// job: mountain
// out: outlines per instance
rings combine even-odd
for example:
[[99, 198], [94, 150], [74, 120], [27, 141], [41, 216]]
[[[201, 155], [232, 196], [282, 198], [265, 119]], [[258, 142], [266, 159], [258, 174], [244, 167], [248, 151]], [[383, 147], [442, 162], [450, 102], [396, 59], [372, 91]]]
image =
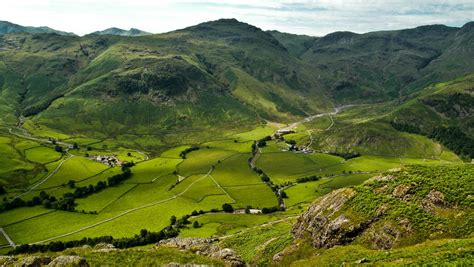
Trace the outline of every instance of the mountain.
[[[438, 25], [424, 26], [412, 29], [357, 34], [348, 32], [336, 32], [319, 38], [264, 31], [254, 26], [232, 19], [222, 19], [163, 34], [140, 36], [132, 39], [114, 35], [89, 35], [82, 37], [72, 36], [13, 34], [0, 39], [2, 64], [0, 66], [2, 110], [7, 114], [0, 120], [8, 124], [16, 123], [18, 115], [25, 116], [29, 124], [51, 128], [64, 133], [93, 135], [98, 137], [153, 134], [160, 138], [167, 134], [186, 134], [192, 131], [199, 135], [211, 135], [218, 127], [244, 128], [266, 120], [288, 122], [312, 114], [329, 111], [336, 105], [370, 103], [385, 101], [407, 102], [431, 84], [456, 78], [474, 71], [474, 66], [471, 62], [474, 30], [471, 22], [460, 28]], [[357, 142], [367, 143], [367, 130]]]
[[61, 35], [72, 36], [76, 35], [74, 33], [59, 31], [45, 26], [39, 27], [23, 26], [6, 21], [0, 21], [0, 35], [15, 33], [29, 33], [33, 34], [38, 33], [55, 33]]
[[134, 28], [128, 29], [130, 30], [125, 30], [118, 28], [113, 27], [100, 31], [96, 31], [90, 34], [105, 35], [109, 35], [128, 36], [139, 36], [149, 35], [153, 34], [151, 33]]

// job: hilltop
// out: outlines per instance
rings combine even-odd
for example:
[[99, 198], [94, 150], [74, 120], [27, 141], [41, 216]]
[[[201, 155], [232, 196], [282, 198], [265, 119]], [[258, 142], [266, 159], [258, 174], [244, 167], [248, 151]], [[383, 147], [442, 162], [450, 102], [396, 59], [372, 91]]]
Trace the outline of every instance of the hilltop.
[[54, 33], [60, 35], [71, 36], [75, 36], [75, 34], [70, 32], [59, 31], [48, 27], [47, 26], [35, 27], [27, 26], [23, 26], [6, 21], [0, 21], [0, 35], [18, 33], [29, 33], [33, 34], [40, 33]]
[[111, 27], [113, 28], [104, 29], [106, 30], [92, 32], [91, 34], [104, 35], [109, 35], [128, 36], [141, 36], [153, 34], [151, 33], [134, 28], [130, 28], [129, 30], [119, 29], [121, 28]]

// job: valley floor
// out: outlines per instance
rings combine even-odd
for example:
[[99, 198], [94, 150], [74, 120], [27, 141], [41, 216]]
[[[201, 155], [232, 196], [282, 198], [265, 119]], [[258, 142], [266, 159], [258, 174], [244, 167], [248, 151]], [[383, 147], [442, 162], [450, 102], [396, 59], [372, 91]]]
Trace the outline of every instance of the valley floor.
[[[433, 155], [427, 158], [409, 153], [397, 155], [363, 153], [345, 158], [342, 154], [324, 152], [313, 146], [313, 138], [332, 128], [334, 124], [344, 120], [345, 112], [338, 114], [340, 108], [334, 112], [313, 116], [287, 126], [278, 126], [270, 123], [245, 132], [228, 134], [218, 139], [195, 144], [168, 148], [156, 156], [152, 153], [113, 145], [112, 141], [66, 136], [57, 140], [57, 133], [47, 137], [31, 134], [21, 125], [17, 128], [11, 128], [1, 136], [0, 143], [10, 155], [4, 159], [8, 167], [0, 168], [3, 173], [20, 169], [30, 170], [21, 181], [4, 178], [4, 182], [12, 184], [5, 196], [5, 200], [12, 201], [16, 199], [33, 200], [46, 194], [60, 200], [69, 194], [76, 195], [78, 188], [94, 188], [101, 182], [110, 183], [110, 177], [118, 175], [124, 171], [117, 163], [97, 161], [98, 157], [109, 157], [121, 162], [134, 162], [130, 167], [131, 177], [120, 182], [84, 196], [76, 196], [73, 210], [52, 209], [41, 202], [5, 211], [0, 214], [0, 222], [6, 241], [2, 241], [3, 252], [8, 251], [8, 247], [24, 244], [40, 244], [55, 241], [69, 241], [102, 236], [111, 236], [115, 238], [130, 237], [145, 229], [156, 232], [166, 228], [170, 223], [170, 218], [188, 215], [191, 223], [197, 222], [198, 227], [190, 226], [180, 230], [179, 237], [219, 237], [222, 244], [234, 248], [246, 262], [258, 261], [269, 262], [269, 255], [274, 255], [291, 242], [290, 227], [300, 213], [315, 199], [339, 188], [358, 185], [371, 177], [388, 170], [412, 164], [432, 165], [463, 164], [455, 155], [436, 144], [424, 140], [425, 149], [433, 149]], [[231, 204], [238, 214], [225, 213], [220, 210], [225, 203]], [[253, 210], [259, 214], [245, 214], [244, 209]], [[276, 238], [282, 233], [286, 233], [284, 237]], [[246, 240], [247, 235], [252, 239]]]

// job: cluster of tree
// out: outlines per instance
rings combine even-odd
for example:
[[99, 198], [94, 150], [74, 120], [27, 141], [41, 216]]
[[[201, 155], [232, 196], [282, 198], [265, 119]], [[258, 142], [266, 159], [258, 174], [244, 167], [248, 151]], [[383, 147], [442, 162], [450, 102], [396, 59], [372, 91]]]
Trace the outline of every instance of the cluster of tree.
[[[57, 252], [68, 248], [84, 246], [85, 245], [94, 246], [100, 243], [105, 243], [114, 245], [117, 248], [121, 248], [121, 249], [157, 243], [162, 240], [175, 237], [179, 234], [180, 229], [184, 228], [191, 223], [188, 219], [193, 215], [184, 215], [179, 219], [175, 216], [170, 216], [170, 224], [159, 232], [151, 232], [145, 229], [142, 229], [139, 234], [132, 237], [116, 239], [110, 236], [104, 236], [93, 238], [84, 238], [80, 240], [66, 241], [68, 242], [57, 241], [46, 244], [38, 244], [30, 245], [26, 244], [18, 246], [13, 250], [8, 253], [11, 255], [29, 253], [33, 253], [50, 251]], [[202, 226], [198, 221], [195, 221], [192, 226], [197, 229]], [[196, 215], [206, 213], [201, 210], [191, 213]]]
[[191, 152], [197, 150], [201, 149], [198, 146], [194, 145], [191, 146], [191, 147], [184, 150], [180, 152], [180, 156], [182, 159], [186, 159], [186, 155]]
[[252, 170], [259, 175], [261, 179], [264, 183], [268, 183], [271, 182], [269, 177], [263, 172], [263, 170], [257, 167], [253, 167]]
[[304, 183], [312, 181], [317, 181], [321, 179], [321, 177], [320, 176], [312, 175], [312, 176], [297, 178], [296, 181], [298, 183]]
[[474, 158], [474, 139], [467, 135], [462, 130], [457, 127], [452, 126], [446, 127], [435, 127], [432, 131], [428, 133], [424, 132], [416, 126], [401, 123], [391, 122], [392, 127], [397, 130], [412, 133], [425, 135], [431, 138], [436, 140], [460, 156], [465, 157], [470, 159]]
[[330, 152], [329, 154], [341, 157], [347, 160], [353, 158], [355, 158], [361, 156], [361, 154], [357, 152]]
[[99, 181], [95, 186], [91, 185], [80, 187], [75, 187], [75, 181], [71, 180], [66, 184], [71, 188], [75, 188], [74, 192], [70, 192], [63, 194], [63, 197], [58, 199], [56, 197], [48, 195], [45, 191], [41, 191], [39, 195], [34, 197], [30, 200], [26, 201], [20, 198], [14, 198], [11, 200], [4, 199], [3, 203], [0, 206], [0, 212], [22, 207], [29, 207], [41, 205], [48, 209], [55, 209], [67, 211], [75, 211], [76, 202], [75, 201], [76, 198], [83, 198], [94, 193], [99, 192], [107, 187], [116, 185], [129, 178], [132, 174], [129, 168], [122, 166], [122, 173], [109, 177], [107, 183], [103, 181]]
[[228, 203], [226, 203], [222, 205], [222, 208], [224, 212], [230, 213], [234, 212], [234, 209], [232, 205]]
[[4, 199], [3, 203], [0, 206], [0, 212], [22, 207], [31, 207], [39, 205], [44, 205], [45, 208], [50, 209], [55, 209], [69, 211], [73, 211], [75, 206], [74, 201], [74, 197], [72, 193], [68, 193], [64, 194], [62, 198], [58, 199], [56, 197], [48, 195], [45, 191], [41, 191], [39, 195], [34, 197], [30, 200], [26, 201], [20, 198], [13, 198], [12, 200], [8, 200]]
[[420, 128], [414, 125], [402, 123], [398, 123], [394, 121], [391, 121], [390, 123], [393, 128], [399, 131], [400, 131], [417, 134], [421, 134], [422, 132]]
[[266, 142], [272, 140], [272, 137], [271, 136], [267, 136], [261, 139], [256, 142], [256, 146], [260, 148], [263, 147], [267, 146], [266, 145]]
[[284, 142], [290, 145], [294, 146], [298, 143], [294, 140], [287, 140]]
[[262, 213], [265, 214], [273, 213], [279, 211], [283, 211], [286, 209], [279, 207], [276, 206], [272, 207], [266, 208], [268, 207], [266, 207], [262, 209]]
[[55, 145], [55, 147], [54, 148], [56, 152], [63, 153], [64, 152], [63, 147], [59, 146], [60, 145]]
[[176, 237], [179, 232], [174, 228], [169, 226], [158, 232], [151, 232], [145, 229], [142, 229], [139, 234], [132, 237], [116, 239], [110, 236], [104, 236], [93, 238], [84, 238], [79, 240], [67, 241], [66, 242], [60, 241], [56, 241], [46, 244], [35, 244], [31, 245], [27, 244], [20, 245], [8, 253], [8, 254], [12, 255], [30, 253], [46, 252], [49, 251], [55, 252], [62, 251], [68, 248], [84, 246], [85, 245], [94, 246], [100, 243], [105, 243], [112, 244], [117, 248], [127, 248], [156, 243], [161, 240]]
[[438, 141], [445, 146], [450, 149], [457, 154], [471, 159], [474, 158], [474, 139], [467, 135], [457, 127], [438, 127], [433, 130], [429, 136], [429, 137], [434, 139]]
[[122, 169], [122, 173], [107, 178], [107, 182], [108, 186], [113, 186], [120, 183], [125, 180], [131, 177], [132, 174], [130, 169], [127, 167], [123, 166]]

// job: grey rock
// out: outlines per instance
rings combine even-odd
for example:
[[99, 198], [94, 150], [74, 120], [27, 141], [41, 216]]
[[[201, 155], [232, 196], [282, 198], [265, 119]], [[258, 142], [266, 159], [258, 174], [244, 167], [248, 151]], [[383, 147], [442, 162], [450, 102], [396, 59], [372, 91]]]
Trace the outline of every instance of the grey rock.
[[81, 257], [77, 256], [73, 256], [63, 255], [64, 256], [59, 256], [49, 263], [48, 266], [57, 267], [89, 267], [89, 265], [85, 259]]
[[227, 248], [222, 248], [215, 244], [218, 240], [214, 238], [170, 238], [172, 239], [161, 240], [156, 246], [170, 247], [193, 252], [196, 254], [206, 256], [224, 261], [227, 265], [235, 267], [241, 266], [245, 266], [244, 262], [241, 258], [234, 250]]
[[13, 264], [16, 260], [17, 262], [17, 259], [11, 256], [0, 256], [0, 266], [7, 266]]
[[14, 262], [13, 266], [24, 267], [38, 267], [46, 265], [51, 262], [51, 258], [49, 257], [33, 256], [29, 256], [24, 258], [17, 260], [19, 261]]

